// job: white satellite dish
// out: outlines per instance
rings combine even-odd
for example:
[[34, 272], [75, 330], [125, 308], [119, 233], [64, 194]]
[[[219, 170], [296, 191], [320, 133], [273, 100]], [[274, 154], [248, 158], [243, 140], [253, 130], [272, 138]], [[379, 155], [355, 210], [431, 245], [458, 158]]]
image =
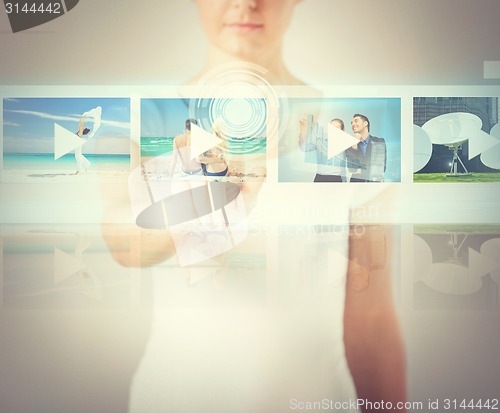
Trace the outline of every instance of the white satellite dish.
[[[449, 233], [450, 238], [449, 243], [452, 249], [452, 253], [445, 262], [433, 263], [429, 267], [428, 271], [424, 271], [422, 279], [426, 285], [435, 290], [446, 294], [457, 295], [466, 295], [471, 294], [479, 290], [482, 286], [482, 282], [481, 278], [483, 265], [477, 257], [478, 253], [469, 248], [468, 255], [468, 267], [462, 261], [460, 252], [466, 241], [467, 235], [460, 241], [458, 233]], [[427, 259], [424, 255], [422, 258]]]
[[430, 137], [433, 144], [447, 145], [447, 146], [465, 142], [472, 136], [481, 130], [482, 122], [479, 117], [470, 113], [456, 112], [458, 113], [448, 113], [433, 118], [426, 122], [422, 127]]
[[414, 150], [413, 154], [414, 158], [413, 163], [413, 172], [415, 173], [419, 171], [426, 166], [430, 159], [432, 154], [432, 143], [430, 138], [426, 131], [417, 125], [413, 125], [414, 127]]
[[500, 123], [496, 123], [492, 128], [490, 132], [490, 137], [497, 140], [498, 143], [489, 149], [481, 153], [480, 159], [483, 164], [490, 168], [496, 169], [500, 169]]
[[425, 274], [427, 274], [432, 264], [432, 253], [430, 248], [427, 242], [418, 235], [414, 235], [413, 240], [413, 255], [414, 263], [413, 267], [414, 273], [414, 281], [416, 282], [422, 279]]
[[500, 123], [497, 123], [492, 127], [490, 131], [490, 135], [494, 137], [499, 139], [500, 141]]
[[[471, 175], [466, 168], [459, 156], [458, 151], [463, 143], [472, 138], [476, 138], [481, 134], [482, 120], [477, 116], [470, 113], [457, 112], [453, 113], [444, 114], [431, 119], [425, 123], [422, 127], [427, 133], [431, 139], [432, 143], [442, 145], [448, 146], [450, 150], [453, 150], [453, 157], [451, 163], [450, 173], [446, 176], [456, 177], [457, 176], [466, 176]], [[465, 172], [463, 173], [458, 173], [458, 163], [460, 163]]]
[[435, 290], [446, 294], [455, 295], [466, 295], [471, 294], [479, 290], [482, 285], [482, 281], [481, 277], [475, 276], [470, 274], [467, 267], [453, 262], [448, 263], [437, 263], [433, 264], [428, 272], [423, 279], [424, 283]]
[[500, 238], [495, 238], [489, 240], [482, 244], [480, 249], [481, 255], [497, 263], [498, 264], [497, 268], [493, 268], [490, 273], [490, 277], [500, 286], [500, 258], [499, 254], [500, 250]]

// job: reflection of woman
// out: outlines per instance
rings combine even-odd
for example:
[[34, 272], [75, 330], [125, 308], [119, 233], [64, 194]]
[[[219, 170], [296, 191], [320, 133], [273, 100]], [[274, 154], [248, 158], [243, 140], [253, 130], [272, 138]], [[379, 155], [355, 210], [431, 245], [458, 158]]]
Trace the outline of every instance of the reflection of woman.
[[202, 165], [202, 167], [206, 176], [226, 176], [229, 168], [224, 153], [227, 148], [227, 140], [223, 133], [223, 125], [221, 119], [215, 119], [212, 129], [215, 135], [222, 140], [220, 145], [214, 147], [197, 157], [197, 159]]
[[[80, 172], [86, 172], [90, 166], [90, 161], [87, 160], [82, 153], [82, 145], [75, 149], [75, 158], [77, 165], [77, 170], [75, 174], [77, 174]], [[87, 135], [90, 131], [90, 129], [84, 127], [85, 116], [82, 116], [79, 121], [77, 135], [83, 140], [83, 135]]]

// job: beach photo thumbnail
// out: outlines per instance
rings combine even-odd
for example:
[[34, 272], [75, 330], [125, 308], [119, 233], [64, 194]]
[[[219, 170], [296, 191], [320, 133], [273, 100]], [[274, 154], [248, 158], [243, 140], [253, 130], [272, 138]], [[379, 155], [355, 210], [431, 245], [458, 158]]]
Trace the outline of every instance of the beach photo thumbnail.
[[279, 148], [279, 182], [336, 182], [340, 183], [359, 182], [401, 182], [401, 102], [399, 98], [296, 98], [288, 100], [289, 112], [286, 132], [280, 135]]
[[248, 182], [265, 180], [266, 173], [267, 125], [267, 106], [266, 99], [260, 98], [218, 98], [154, 98], [141, 100], [141, 161], [143, 177], [148, 181], [214, 180], [220, 182]]
[[414, 153], [413, 176], [414, 182], [500, 182], [500, 110], [498, 97], [414, 97], [413, 102]]
[[130, 167], [130, 100], [126, 98], [16, 98], [3, 98], [3, 160], [2, 181], [8, 183], [69, 183], [126, 182]]

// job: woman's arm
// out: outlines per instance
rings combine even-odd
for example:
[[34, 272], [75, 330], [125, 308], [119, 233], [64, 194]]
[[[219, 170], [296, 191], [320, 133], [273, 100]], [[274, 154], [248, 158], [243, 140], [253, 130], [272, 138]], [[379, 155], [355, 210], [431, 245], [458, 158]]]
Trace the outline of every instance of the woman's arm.
[[81, 116], [79, 120], [78, 126], [78, 130], [77, 135], [81, 138], [82, 138], [84, 130], [84, 124], [85, 116]]
[[[395, 310], [393, 304], [391, 288], [391, 271], [393, 252], [392, 229], [391, 225], [366, 225], [361, 232], [358, 224], [355, 233], [350, 233], [349, 248], [349, 262], [346, 287], [346, 296], [344, 316], [344, 341], [347, 360], [356, 388], [358, 398], [373, 402], [392, 402], [394, 411], [405, 412], [405, 409], [396, 409], [397, 403], [406, 401], [406, 373], [404, 347]], [[364, 408], [363, 412], [372, 412], [370, 408]]]

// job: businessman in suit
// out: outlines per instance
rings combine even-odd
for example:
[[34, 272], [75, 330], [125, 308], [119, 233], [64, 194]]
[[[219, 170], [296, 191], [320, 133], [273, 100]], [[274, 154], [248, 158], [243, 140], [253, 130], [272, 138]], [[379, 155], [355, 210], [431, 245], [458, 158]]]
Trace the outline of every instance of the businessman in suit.
[[370, 135], [370, 121], [365, 115], [359, 114], [355, 114], [351, 122], [351, 127], [355, 137], [359, 138], [359, 142], [346, 150], [347, 165], [352, 174], [350, 182], [380, 182], [384, 181], [384, 174], [386, 169], [387, 153], [385, 139]]

